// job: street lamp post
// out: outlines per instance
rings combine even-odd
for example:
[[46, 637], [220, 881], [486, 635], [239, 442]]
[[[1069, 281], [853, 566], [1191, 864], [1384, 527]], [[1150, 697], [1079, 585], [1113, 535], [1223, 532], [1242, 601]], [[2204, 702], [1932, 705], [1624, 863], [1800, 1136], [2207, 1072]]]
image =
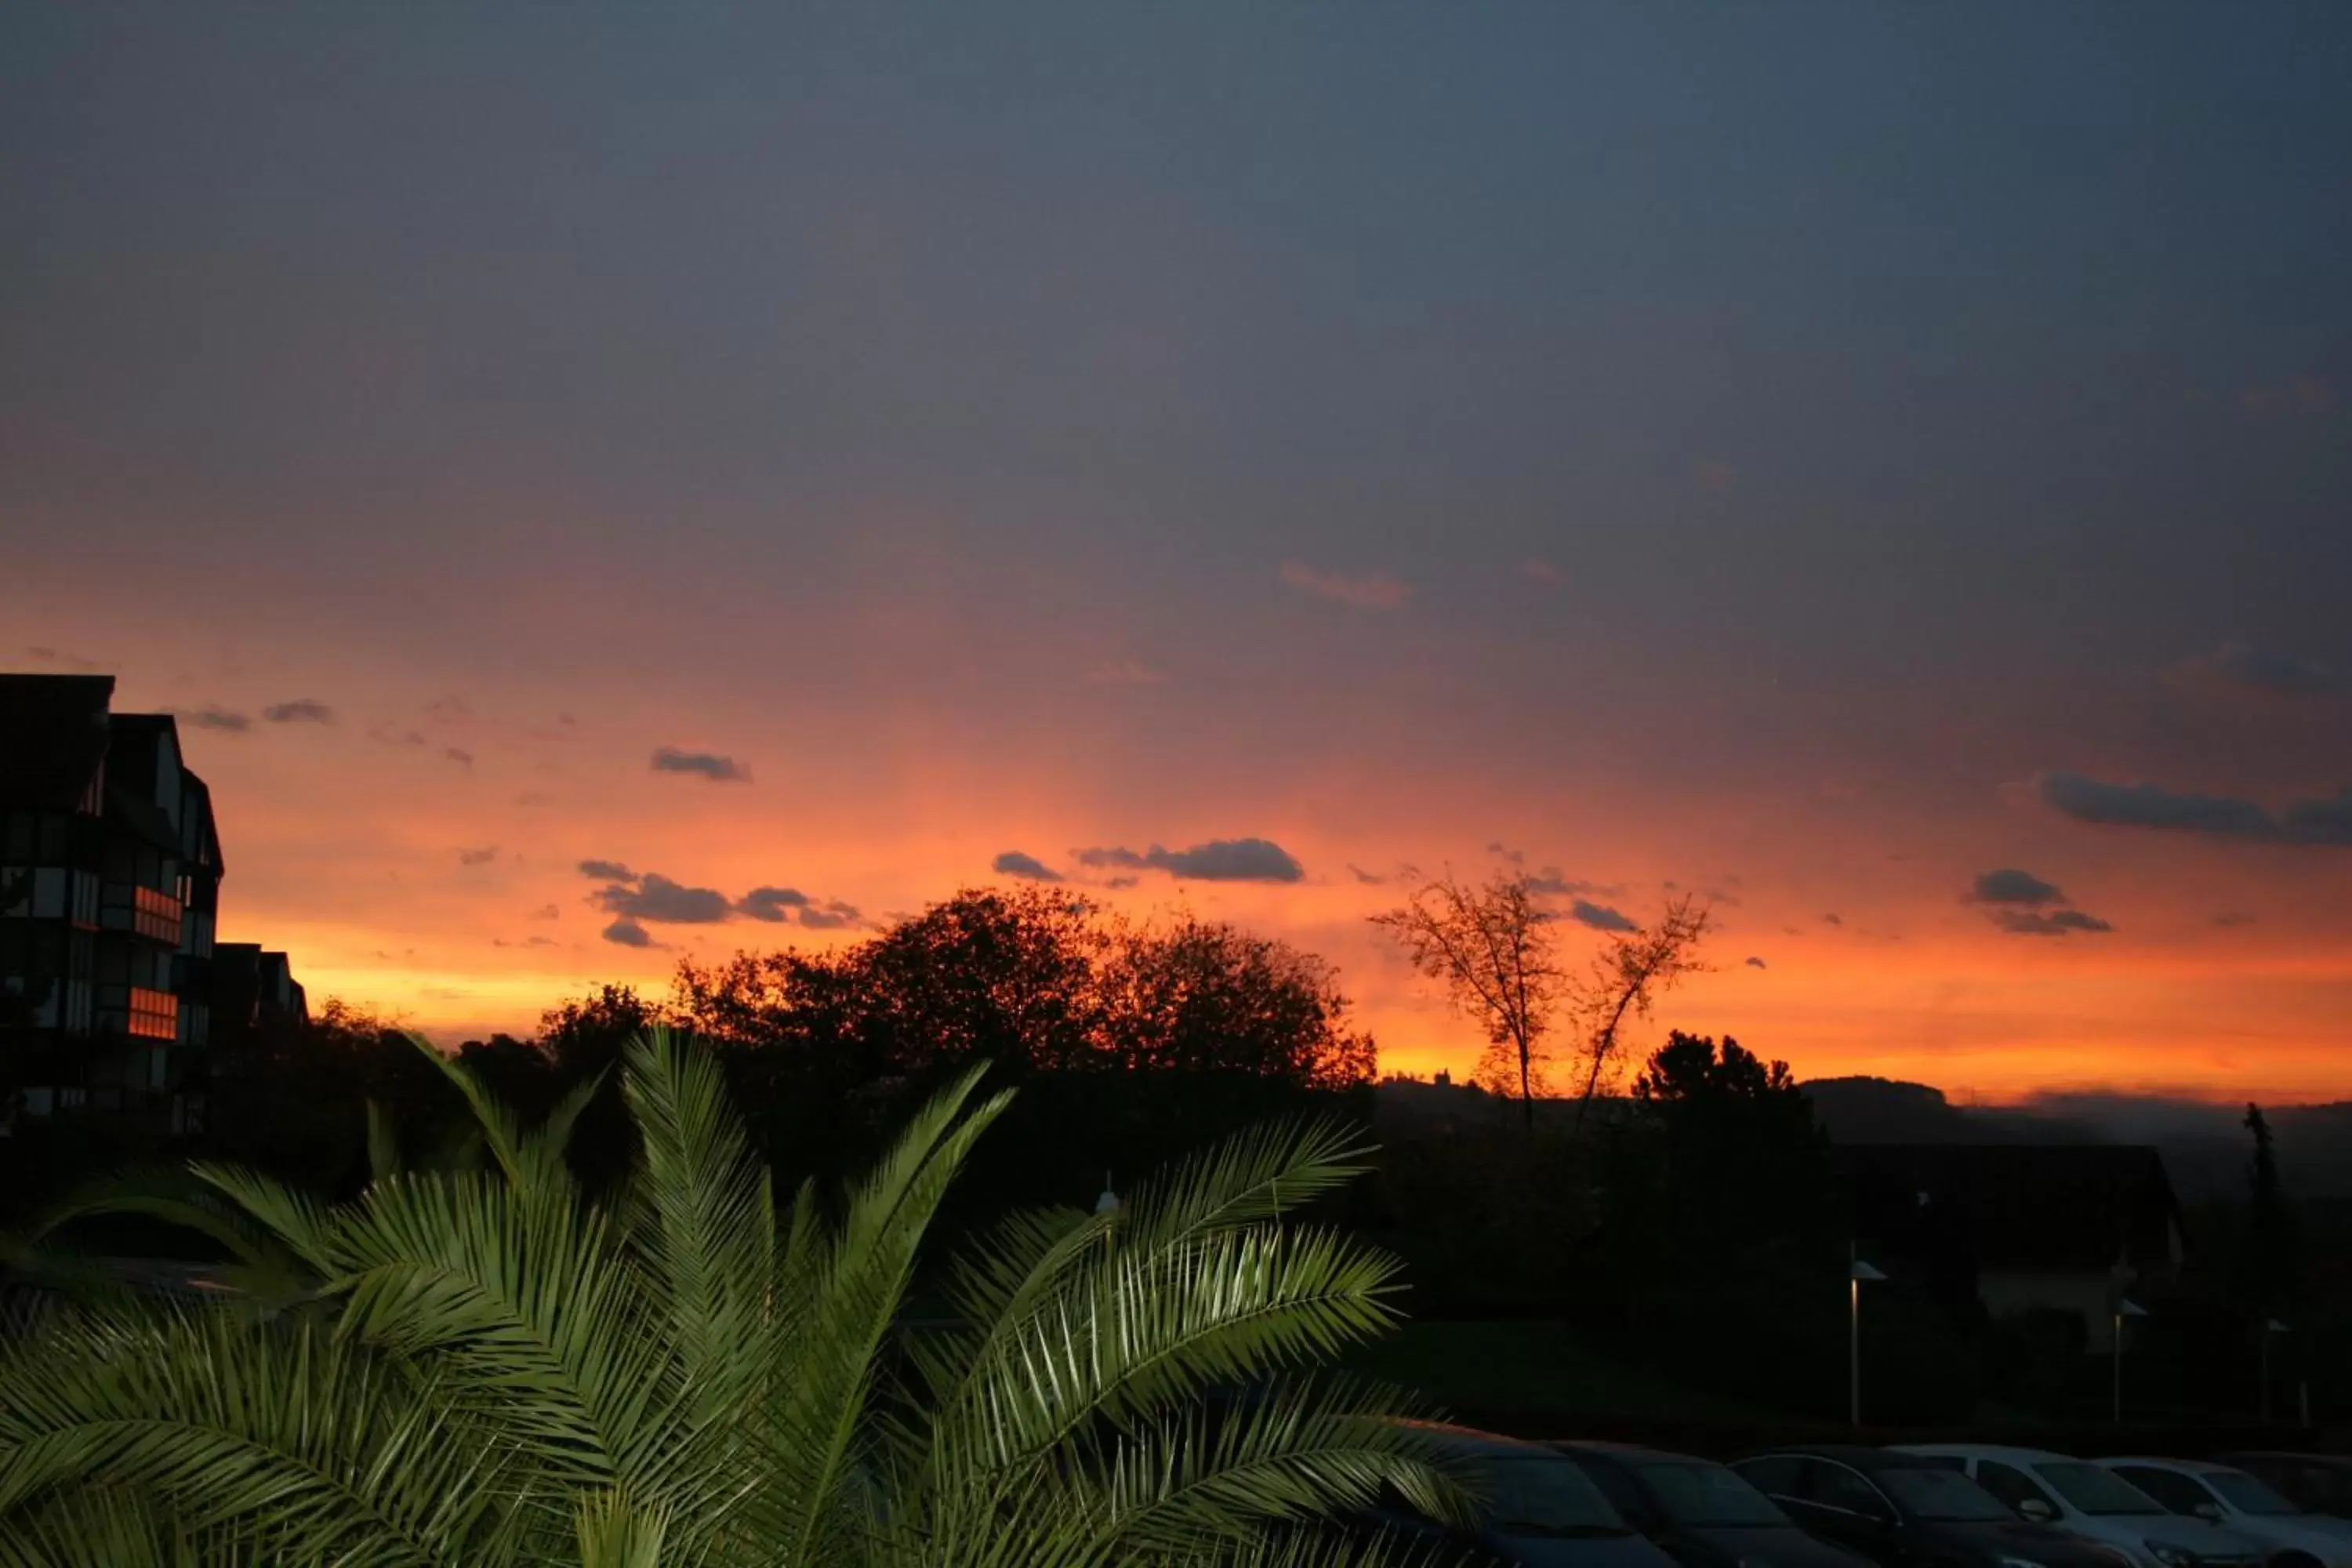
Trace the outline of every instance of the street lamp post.
[[1857, 1250], [1850, 1247], [1849, 1289], [1850, 1292], [1849, 1397], [1851, 1425], [1859, 1429], [1863, 1424], [1861, 1382], [1860, 1318], [1861, 1286], [1864, 1283], [1884, 1281], [1886, 1277], [1883, 1272], [1859, 1258]]
[[2267, 1319], [2263, 1325], [2261, 1337], [2261, 1378], [2260, 1417], [2262, 1424], [2267, 1426], [2272, 1422], [2273, 1409], [2272, 1344], [2274, 1335], [2288, 1331], [2287, 1326], [2274, 1319]]
[[2123, 1422], [2123, 1394], [2122, 1371], [2125, 1339], [2125, 1323], [2127, 1319], [2139, 1319], [2147, 1316], [2146, 1310], [2128, 1300], [2118, 1297], [2113, 1318], [2113, 1423], [2119, 1428]]

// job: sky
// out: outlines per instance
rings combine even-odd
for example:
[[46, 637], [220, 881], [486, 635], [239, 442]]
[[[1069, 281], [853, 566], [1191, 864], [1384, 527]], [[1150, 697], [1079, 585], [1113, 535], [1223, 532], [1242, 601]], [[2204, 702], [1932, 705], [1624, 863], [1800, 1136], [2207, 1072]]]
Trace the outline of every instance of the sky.
[[116, 673], [119, 709], [173, 710], [215, 799], [226, 855], [222, 935], [288, 948], [307, 984], [452, 1037], [509, 1028], [605, 979], [659, 984], [680, 957], [842, 942], [963, 887], [1052, 875], [1139, 919], [1185, 908], [1328, 956], [1393, 1070], [1467, 1067], [1479, 1040], [1367, 925], [1412, 869], [1545, 878], [1571, 954], [1688, 890], [1714, 900], [1710, 960], [1654, 1023], [1738, 1037], [1809, 1076], [1873, 1071], [1992, 1101], [2067, 1088], [2299, 1100], [2352, 1097], [2352, 14], [2340, 5], [829, 5], [192, 6], [76, 0], [0, 14], [0, 668]]

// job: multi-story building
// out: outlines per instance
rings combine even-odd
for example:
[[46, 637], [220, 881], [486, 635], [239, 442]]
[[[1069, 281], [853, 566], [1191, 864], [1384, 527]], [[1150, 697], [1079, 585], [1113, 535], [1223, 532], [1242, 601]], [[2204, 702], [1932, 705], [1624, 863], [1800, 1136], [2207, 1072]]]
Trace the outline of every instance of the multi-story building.
[[167, 715], [111, 714], [112, 677], [0, 675], [0, 1126], [15, 1116], [86, 1112], [131, 1119], [152, 1132], [186, 1133], [202, 1129], [215, 973], [215, 929], [222, 858], [206, 784], [184, 764], [175, 722]]

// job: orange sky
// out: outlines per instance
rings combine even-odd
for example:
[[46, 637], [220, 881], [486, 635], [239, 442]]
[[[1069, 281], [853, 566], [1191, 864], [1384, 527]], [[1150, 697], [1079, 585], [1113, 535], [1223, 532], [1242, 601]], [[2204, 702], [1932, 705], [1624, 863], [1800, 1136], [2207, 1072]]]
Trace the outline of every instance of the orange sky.
[[[1150, 713], [1186, 711], [1185, 679], [1092, 679], [1123, 650], [1071, 658], [1048, 719], [1008, 739], [962, 728], [924, 700], [869, 699], [862, 716], [815, 698], [787, 717], [682, 683], [703, 705], [686, 717], [662, 692], [468, 669], [461, 659], [340, 667], [241, 638], [191, 654], [139, 652], [135, 627], [106, 628], [102, 613], [60, 621], [32, 668], [92, 661], [121, 671], [122, 708], [223, 709], [253, 718], [244, 731], [184, 725], [189, 758], [212, 782], [228, 861], [222, 934], [289, 948], [315, 1000], [333, 995], [397, 1014], [443, 1038], [530, 1027], [541, 1008], [610, 979], [659, 988], [677, 956], [852, 936], [738, 920], [710, 925], [647, 924], [661, 947], [642, 952], [606, 942], [582, 858], [609, 858], [733, 898], [757, 885], [789, 885], [880, 921], [991, 875], [993, 856], [1020, 848], [1137, 916], [1177, 904], [1285, 937], [1335, 960], [1391, 1070], [1466, 1069], [1478, 1041], [1367, 926], [1406, 864], [1484, 874], [1496, 845], [1597, 888], [1591, 900], [1644, 919], [1675, 886], [1716, 896], [1713, 969], [1668, 999], [1653, 1026], [1729, 1034], [1810, 1076], [1875, 1072], [1988, 1100], [2088, 1086], [2286, 1100], [2352, 1095], [2345, 1032], [2352, 965], [2336, 858], [2084, 826], [1996, 787], [1966, 813], [1922, 812], [1855, 769], [1729, 799], [1706, 779], [1644, 777], [1638, 761], [1557, 780], [1503, 757], [1493, 773], [1394, 736], [1258, 774], [1213, 752], [1189, 782], [1148, 776], [1185, 763], [1148, 742]], [[1083, 845], [1190, 844], [1247, 834], [1282, 844], [1307, 869], [1296, 885], [1185, 881], [1153, 871], [1118, 890], [1069, 858]], [[2006, 935], [1961, 896], [1979, 869], [2031, 867], [2116, 929], [2055, 940]], [[649, 768], [655, 745], [709, 746], [739, 760], [751, 780], [723, 784]], [[332, 721], [269, 723], [258, 712], [300, 695], [329, 704]], [[1563, 922], [1571, 950], [1591, 933]]]

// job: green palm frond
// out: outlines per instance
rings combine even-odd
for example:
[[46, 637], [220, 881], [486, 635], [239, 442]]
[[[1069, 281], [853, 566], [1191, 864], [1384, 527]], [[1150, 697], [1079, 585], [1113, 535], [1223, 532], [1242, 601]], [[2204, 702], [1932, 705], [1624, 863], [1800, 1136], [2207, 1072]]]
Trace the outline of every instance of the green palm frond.
[[211, 1234], [237, 1256], [235, 1305], [105, 1305], [66, 1315], [0, 1362], [0, 1568], [15, 1563], [711, 1565], [792, 1568], [1083, 1568], [1204, 1563], [1265, 1568], [1390, 1559], [1341, 1554], [1321, 1522], [1394, 1488], [1439, 1518], [1462, 1507], [1444, 1468], [1384, 1392], [1297, 1378], [1396, 1321], [1397, 1265], [1382, 1253], [1284, 1216], [1349, 1178], [1366, 1152], [1338, 1125], [1276, 1126], [1244, 1133], [1138, 1187], [1128, 1209], [1105, 1216], [1063, 1208], [1006, 1217], [940, 1269], [952, 1327], [909, 1331], [904, 1310], [944, 1198], [1010, 1096], [982, 1094], [977, 1068], [934, 1095], [832, 1210], [804, 1184], [783, 1209], [731, 1103], [716, 1058], [660, 1030], [628, 1049], [620, 1089], [637, 1134], [635, 1164], [611, 1208], [591, 1202], [567, 1167], [564, 1144], [598, 1086], [584, 1082], [529, 1128], [464, 1063], [442, 1060], [484, 1160], [403, 1165], [389, 1121], [370, 1114], [371, 1184], [352, 1202], [332, 1205], [253, 1172], [202, 1164], [180, 1191], [134, 1183], [83, 1194], [77, 1214], [137, 1207]]
[[499, 1450], [461, 1440], [467, 1423], [436, 1382], [305, 1321], [257, 1327], [223, 1313], [168, 1309], [131, 1319], [102, 1315], [66, 1321], [0, 1367], [0, 1519], [83, 1488], [130, 1488], [182, 1530], [222, 1544], [289, 1536], [352, 1565], [451, 1562], [511, 1539], [498, 1505]]

